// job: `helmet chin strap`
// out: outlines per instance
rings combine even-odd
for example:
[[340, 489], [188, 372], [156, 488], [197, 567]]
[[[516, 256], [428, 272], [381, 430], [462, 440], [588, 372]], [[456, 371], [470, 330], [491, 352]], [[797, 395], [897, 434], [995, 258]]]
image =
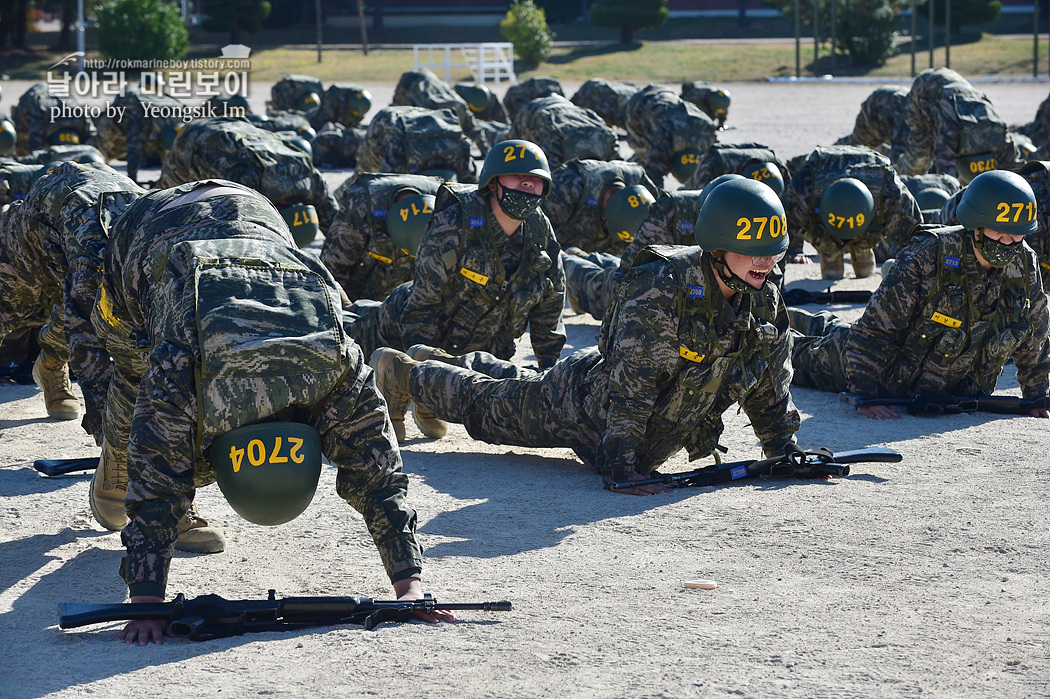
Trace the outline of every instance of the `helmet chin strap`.
[[718, 276], [728, 288], [737, 292], [754, 294], [762, 290], [751, 285], [745, 280], [735, 275], [724, 262], [724, 251], [719, 251], [715, 253], [709, 253], [712, 260], [712, 266]]

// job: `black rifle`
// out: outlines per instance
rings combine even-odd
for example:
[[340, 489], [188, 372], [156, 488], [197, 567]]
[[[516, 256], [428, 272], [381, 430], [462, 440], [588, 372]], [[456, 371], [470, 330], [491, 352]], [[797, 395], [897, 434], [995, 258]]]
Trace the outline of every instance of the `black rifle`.
[[0, 378], [5, 378], [21, 385], [33, 385], [35, 382], [32, 375], [34, 361], [21, 362], [23, 363], [12, 362], [6, 366], [0, 367]]
[[856, 450], [834, 453], [826, 449], [805, 451], [795, 445], [788, 445], [784, 455], [760, 460], [732, 462], [712, 465], [687, 472], [665, 474], [653, 472], [646, 479], [610, 482], [608, 489], [619, 490], [654, 484], [663, 484], [673, 487], [693, 487], [714, 485], [746, 478], [771, 477], [816, 478], [832, 476], [843, 477], [848, 475], [850, 471], [848, 464], [866, 462], [896, 463], [902, 460], [902, 455], [894, 450], [882, 447], [870, 447]]
[[847, 290], [815, 292], [799, 288], [793, 288], [784, 291], [783, 296], [786, 304], [794, 306], [808, 304], [855, 303], [867, 303], [872, 295], [872, 291], [862, 290]]
[[944, 393], [920, 394], [904, 397], [882, 397], [860, 396], [847, 393], [839, 393], [840, 400], [857, 408], [867, 406], [882, 405], [905, 408], [909, 414], [926, 416], [933, 415], [981, 412], [1014, 415], [1027, 415], [1033, 409], [1050, 409], [1050, 397], [1029, 400], [1011, 396], [984, 396], [972, 397], [954, 396]]
[[65, 629], [119, 620], [166, 620], [173, 636], [197, 641], [241, 635], [250, 632], [280, 631], [340, 624], [362, 624], [367, 631], [384, 622], [403, 622], [411, 620], [414, 611], [461, 610], [511, 611], [511, 602], [440, 603], [427, 592], [423, 600], [405, 601], [380, 601], [362, 597], [289, 597], [277, 600], [273, 589], [269, 591], [267, 600], [229, 600], [217, 595], [204, 595], [188, 600], [180, 592], [171, 603], [88, 604], [59, 603], [59, 627]]
[[91, 470], [95, 470], [98, 466], [100, 461], [99, 457], [92, 457], [88, 458], [64, 459], [41, 459], [33, 462], [33, 467], [40, 472], [52, 477], [66, 474], [78, 471]]

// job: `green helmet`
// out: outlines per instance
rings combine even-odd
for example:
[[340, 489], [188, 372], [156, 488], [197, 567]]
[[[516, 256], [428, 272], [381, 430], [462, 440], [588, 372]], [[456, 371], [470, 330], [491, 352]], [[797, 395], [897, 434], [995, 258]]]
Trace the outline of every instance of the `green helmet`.
[[916, 203], [922, 211], [938, 210], [942, 209], [945, 203], [949, 200], [951, 195], [942, 189], [932, 187], [928, 187], [918, 192], [915, 196]]
[[32, 182], [34, 183], [41, 178], [48, 175], [58, 167], [63, 164], [63, 161], [52, 161], [40, 167], [32, 177]]
[[75, 130], [69, 129], [60, 129], [49, 135], [48, 142], [49, 145], [75, 145], [80, 143], [79, 135]]
[[768, 160], [767, 162], [753, 163], [744, 168], [741, 174], [747, 178], [756, 180], [764, 183], [771, 187], [778, 196], [782, 194], [785, 188], [784, 179], [778, 165]]
[[826, 230], [830, 235], [841, 240], [850, 240], [863, 234], [869, 227], [875, 212], [875, 204], [871, 193], [863, 182], [854, 178], [840, 178], [831, 184], [824, 193], [820, 202], [819, 215]]
[[178, 135], [179, 131], [175, 124], [170, 124], [163, 129], [160, 135], [160, 142], [162, 147], [165, 152], [170, 151]]
[[311, 126], [306, 125], [293, 129], [296, 135], [300, 136], [312, 142], [316, 138], [317, 134], [315, 130]]
[[1036, 199], [1033, 190], [1027, 181], [1016, 173], [1000, 170], [980, 174], [965, 188], [957, 210], [957, 217], [960, 223], [968, 229], [984, 228], [1010, 235], [1024, 235], [1035, 232], [1038, 228]]
[[724, 120], [728, 112], [731, 101], [731, 96], [728, 90], [720, 89], [710, 92], [709, 103], [717, 117]]
[[306, 112], [320, 105], [321, 102], [320, 97], [316, 92], [310, 92], [300, 97], [297, 102], [297, 108], [299, 111]]
[[632, 242], [636, 233], [645, 219], [649, 206], [656, 200], [651, 192], [642, 185], [632, 185], [620, 189], [610, 196], [604, 207], [604, 213], [609, 234], [627, 243]]
[[250, 104], [246, 98], [246, 97], [240, 94], [235, 94], [228, 97], [226, 101], [227, 109], [230, 110], [242, 110], [244, 115], [248, 115], [252, 112]]
[[700, 210], [694, 229], [694, 239], [707, 252], [725, 251], [752, 257], [776, 256], [786, 251], [788, 246], [787, 224], [783, 204], [771, 188], [757, 181], [739, 177], [721, 183], [715, 187]]
[[74, 158], [74, 161], [81, 164], [94, 163], [105, 163], [106, 161], [104, 157], [98, 152], [88, 151]]
[[248, 121], [252, 123], [257, 123], [267, 121], [269, 120], [267, 116], [263, 114], [249, 113], [247, 116]]
[[457, 92], [467, 103], [472, 112], [477, 113], [483, 112], [488, 106], [491, 100], [491, 91], [483, 85], [469, 84], [460, 84], [455, 86]]
[[297, 135], [293, 137], [285, 139], [285, 143], [292, 147], [305, 153], [310, 156], [312, 161], [312, 146], [310, 142], [303, 137]]
[[972, 181], [976, 176], [984, 172], [995, 170], [997, 166], [997, 161], [994, 152], [988, 152], [979, 154], [957, 157], [956, 162], [958, 177], [961, 184], [965, 185]]
[[7, 156], [14, 152], [17, 140], [17, 136], [15, 128], [12, 122], [6, 119], [0, 121], [0, 156]]
[[305, 510], [313, 498], [321, 471], [321, 441], [318, 432], [308, 425], [289, 422], [266, 422], [237, 428], [214, 439], [209, 450], [209, 456], [219, 488], [233, 509], [246, 520], [261, 525], [278, 525], [293, 520]]
[[742, 175], [734, 173], [727, 173], [719, 176], [710, 181], [701, 191], [697, 201], [698, 206], [701, 210], [707, 198], [714, 190], [718, 186], [726, 182], [736, 180], [747, 179]]
[[435, 177], [447, 182], [458, 182], [458, 175], [454, 170], [437, 168], [435, 169], [429, 169], [421, 172], [420, 175]]
[[484, 190], [494, 178], [507, 174], [528, 175], [539, 177], [545, 181], [543, 196], [549, 195], [552, 182], [551, 172], [546, 155], [538, 145], [529, 141], [513, 139], [497, 143], [486, 155], [479, 178], [479, 189]]
[[416, 193], [397, 202], [389, 209], [387, 217], [387, 229], [395, 245], [408, 254], [414, 256], [432, 215], [435, 203], [435, 195]]
[[371, 94], [366, 90], [361, 89], [348, 97], [347, 104], [350, 109], [352, 114], [357, 117], [362, 117], [368, 112], [372, 104]]
[[670, 171], [673, 177], [680, 183], [686, 183], [696, 170], [702, 158], [703, 154], [699, 149], [693, 148], [687, 148], [677, 152], [672, 156], [670, 166]]
[[297, 203], [284, 207], [279, 211], [288, 225], [293, 238], [299, 248], [305, 248], [313, 242], [319, 230], [319, 221], [315, 207], [307, 204]]

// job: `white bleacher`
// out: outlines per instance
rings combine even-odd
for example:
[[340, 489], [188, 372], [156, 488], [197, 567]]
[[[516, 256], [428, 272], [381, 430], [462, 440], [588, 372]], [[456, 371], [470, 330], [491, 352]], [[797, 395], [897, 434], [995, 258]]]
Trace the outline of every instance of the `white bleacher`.
[[478, 84], [483, 84], [489, 82], [498, 83], [503, 81], [516, 82], [513, 61], [513, 45], [508, 42], [493, 42], [489, 43], [457, 44], [413, 44], [413, 56], [415, 69], [426, 67], [437, 73], [439, 69], [444, 68], [444, 80], [451, 83], [451, 69], [459, 67], [469, 68]]

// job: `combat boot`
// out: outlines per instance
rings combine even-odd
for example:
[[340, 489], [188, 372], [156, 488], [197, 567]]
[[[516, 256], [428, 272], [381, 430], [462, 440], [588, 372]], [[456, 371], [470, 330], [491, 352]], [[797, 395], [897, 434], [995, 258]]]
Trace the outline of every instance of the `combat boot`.
[[856, 248], [851, 251], [851, 261], [854, 272], [856, 278], [865, 278], [873, 275], [875, 264], [875, 258], [874, 251], [870, 248]]
[[39, 388], [43, 391], [46, 410], [49, 417], [60, 420], [72, 420], [79, 417], [80, 409], [80, 403], [73, 390], [67, 363], [48, 358], [42, 350], [36, 360], [33, 367], [33, 378]]
[[[418, 401], [412, 403], [412, 413], [415, 424], [426, 437], [433, 439], [441, 439], [447, 434], [448, 422], [439, 418], [430, 410], [420, 405]], [[430, 360], [442, 362], [448, 364], [453, 364], [456, 357], [438, 348], [434, 348], [420, 344], [409, 347], [408, 354], [413, 360], [420, 362]]]
[[120, 531], [128, 522], [125, 510], [125, 503], [128, 481], [126, 457], [121, 458], [121, 454], [114, 449], [104, 440], [99, 464], [92, 478], [89, 494], [89, 504], [90, 510], [96, 521], [107, 530]]
[[827, 255], [822, 254], [820, 257], [821, 274], [824, 279], [842, 279], [844, 276], [844, 263], [842, 251]]
[[194, 553], [215, 553], [224, 551], [225, 545], [225, 538], [223, 532], [217, 528], [211, 526], [197, 511], [195, 505], [191, 503], [190, 508], [178, 523], [178, 530], [179, 534], [174, 546], [175, 550]]
[[411, 400], [409, 392], [409, 374], [411, 367], [419, 363], [403, 352], [389, 348], [378, 348], [370, 357], [369, 364], [376, 374], [377, 387], [387, 402], [388, 412], [395, 431], [395, 435], [399, 443], [405, 441], [405, 415]]

